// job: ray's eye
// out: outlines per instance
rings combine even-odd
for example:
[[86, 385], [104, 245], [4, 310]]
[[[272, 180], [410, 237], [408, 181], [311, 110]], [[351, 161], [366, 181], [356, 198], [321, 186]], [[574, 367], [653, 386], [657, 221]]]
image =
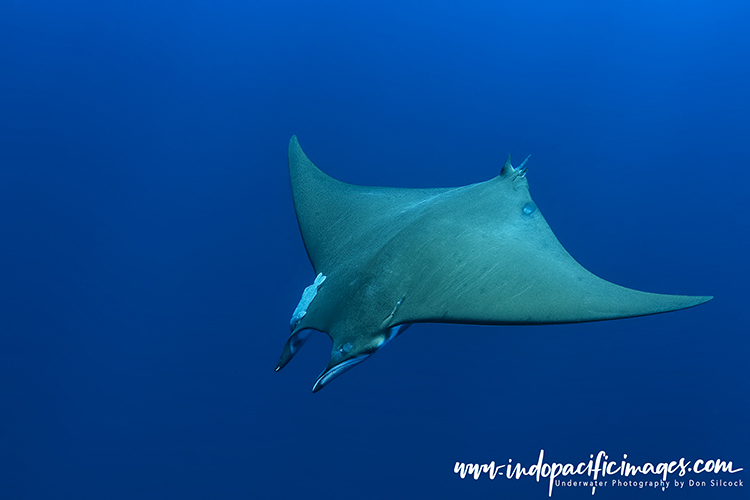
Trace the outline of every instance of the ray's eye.
[[528, 216], [532, 214], [536, 211], [537, 207], [536, 206], [533, 202], [527, 202], [523, 207], [522, 212], [523, 214]]

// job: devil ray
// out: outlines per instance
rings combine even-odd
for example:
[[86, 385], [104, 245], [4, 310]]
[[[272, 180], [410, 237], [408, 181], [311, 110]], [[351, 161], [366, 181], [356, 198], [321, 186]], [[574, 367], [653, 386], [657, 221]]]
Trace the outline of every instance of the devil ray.
[[413, 323], [448, 323], [494, 325], [527, 325], [574, 323], [625, 318], [673, 311], [700, 305], [713, 297], [657, 294], [625, 288], [597, 277], [578, 264], [560, 244], [529, 194], [526, 161], [514, 169], [509, 156], [497, 177], [488, 181], [455, 188], [417, 189], [358, 186], [341, 182], [325, 174], [305, 155], [296, 137], [290, 139], [288, 158], [293, 199], [302, 239], [317, 278], [306, 288], [290, 322], [291, 333], [275, 370], [280, 370], [293, 358], [313, 331], [325, 332], [333, 341], [330, 361], [313, 386], [315, 393], [333, 379], [369, 357]]

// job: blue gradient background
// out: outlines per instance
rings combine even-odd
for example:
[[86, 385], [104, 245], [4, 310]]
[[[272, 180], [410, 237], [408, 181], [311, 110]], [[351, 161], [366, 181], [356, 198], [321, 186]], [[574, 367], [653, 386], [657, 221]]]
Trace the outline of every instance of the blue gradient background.
[[[531, 480], [460, 480], [453, 472], [454, 462], [535, 462], [541, 448], [549, 461], [579, 463], [600, 450], [639, 463], [721, 458], [747, 470], [733, 476], [748, 479], [748, 315], [750, 71], [749, 4], [723, 1], [552, 2], [252, 1], [25, 2], [0, 2], [0, 497], [12, 499], [226, 499], [546, 498], [547, 486]], [[346, 182], [405, 187], [457, 186], [495, 177], [507, 153], [519, 159], [533, 152], [528, 176], [533, 197], [562, 243], [589, 270], [618, 284], [650, 291], [717, 296], [705, 306], [665, 315], [604, 323], [539, 327], [415, 326], [378, 354], [313, 396], [310, 389], [329, 357], [330, 339], [317, 335], [282, 373], [273, 373], [295, 304], [314, 277], [298, 232], [288, 184], [285, 149], [292, 133], [323, 170]], [[594, 498], [745, 498], [746, 488], [652, 491], [602, 488]], [[590, 489], [555, 489], [554, 498], [590, 498]]]

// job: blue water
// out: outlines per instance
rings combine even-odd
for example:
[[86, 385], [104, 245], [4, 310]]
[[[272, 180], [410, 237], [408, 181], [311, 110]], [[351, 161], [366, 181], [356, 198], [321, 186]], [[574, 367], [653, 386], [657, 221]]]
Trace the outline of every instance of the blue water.
[[[675, 490], [674, 480], [749, 479], [748, 386], [748, 267], [750, 216], [750, 39], [746, 1], [521, 2], [292, 1], [210, 2], [195, 1], [61, 2], [20, 0], [0, 2], [0, 392], [0, 497], [12, 499], [323, 499], [548, 498], [546, 479], [461, 479], [453, 471], [456, 462], [533, 465], [543, 448], [546, 461], [576, 464], [601, 451], [634, 464], [720, 458], [746, 470], [733, 474], [671, 475], [669, 491], [612, 486], [597, 489], [595, 498], [745, 498], [750, 486]], [[532, 153], [527, 176], [535, 202], [566, 249], [590, 271], [619, 284], [643, 290], [717, 297], [701, 307], [663, 315], [602, 323], [537, 327], [414, 326], [374, 356], [313, 395], [310, 389], [330, 356], [331, 340], [317, 334], [279, 374], [273, 371], [287, 336], [289, 319], [303, 290], [315, 279], [298, 232], [286, 168], [286, 146], [293, 133], [320, 168], [347, 183], [409, 187], [459, 186], [495, 177], [509, 152], [517, 161]], [[556, 487], [552, 498], [590, 498], [591, 488]]]

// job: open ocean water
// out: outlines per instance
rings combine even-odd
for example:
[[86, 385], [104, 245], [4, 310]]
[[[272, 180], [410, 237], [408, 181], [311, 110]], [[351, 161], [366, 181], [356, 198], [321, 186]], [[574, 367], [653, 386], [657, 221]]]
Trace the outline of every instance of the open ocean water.
[[[315, 1], [0, 1], [0, 499], [547, 499], [552, 463], [578, 465], [605, 452], [606, 460], [636, 465], [682, 463], [691, 471], [670, 467], [666, 490], [652, 484], [662, 473], [599, 478], [610, 482], [595, 489], [566, 482], [590, 481], [588, 474], [560, 476], [552, 498], [747, 498], [750, 464], [748, 418], [750, 199], [750, 5], [740, 1]], [[295, 305], [314, 276], [299, 234], [289, 186], [285, 149], [293, 133], [322, 170], [348, 183], [402, 187], [449, 187], [496, 177], [508, 152], [517, 162], [530, 153], [530, 193], [562, 244], [586, 268], [611, 282], [646, 291], [715, 296], [715, 300], [693, 309], [642, 318], [562, 326], [504, 327], [417, 324], [367, 361], [312, 395], [311, 386], [328, 361], [332, 342], [319, 333], [282, 372], [274, 373]], [[455, 463], [533, 466], [544, 450], [540, 478], [456, 474]], [[733, 470], [715, 473], [716, 459]]]

